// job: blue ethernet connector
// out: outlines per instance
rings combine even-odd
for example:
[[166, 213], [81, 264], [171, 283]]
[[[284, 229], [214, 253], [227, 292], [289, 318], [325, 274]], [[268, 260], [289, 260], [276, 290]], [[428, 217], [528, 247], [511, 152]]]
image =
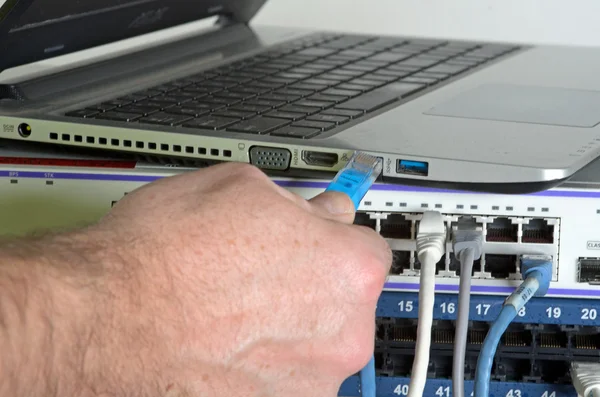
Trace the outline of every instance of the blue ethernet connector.
[[[335, 191], [347, 194], [352, 200], [357, 210], [361, 201], [382, 172], [383, 168], [383, 159], [360, 152], [355, 152], [344, 168], [339, 171], [329, 185], [326, 191]], [[376, 397], [376, 390], [375, 361], [373, 356], [368, 364], [360, 371], [361, 397]]]
[[335, 191], [345, 193], [351, 198], [356, 208], [358, 208], [362, 200], [375, 181], [381, 175], [383, 168], [383, 163], [382, 159], [362, 152], [355, 152], [344, 168], [339, 171], [331, 182], [326, 191]]

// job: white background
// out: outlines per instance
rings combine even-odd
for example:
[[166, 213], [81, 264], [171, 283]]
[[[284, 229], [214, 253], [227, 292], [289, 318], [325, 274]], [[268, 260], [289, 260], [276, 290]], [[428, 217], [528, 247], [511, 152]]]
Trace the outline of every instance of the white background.
[[269, 0], [256, 19], [256, 23], [330, 29], [335, 30], [389, 34], [402, 34], [453, 38], [557, 44], [567, 44], [600, 46], [600, 0], [389, 0]]

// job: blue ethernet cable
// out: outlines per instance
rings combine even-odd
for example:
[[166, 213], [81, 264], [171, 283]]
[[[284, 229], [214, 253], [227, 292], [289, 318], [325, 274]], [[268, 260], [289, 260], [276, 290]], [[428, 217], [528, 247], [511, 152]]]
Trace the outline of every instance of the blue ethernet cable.
[[[358, 209], [361, 201], [383, 170], [383, 163], [382, 159], [360, 152], [355, 152], [344, 168], [339, 171], [328, 186], [326, 191], [332, 191], [341, 192], [347, 194], [353, 202], [355, 208]], [[374, 357], [371, 357], [370, 362], [360, 371], [361, 397], [376, 397], [375, 364]]]
[[357, 210], [361, 201], [364, 197], [375, 181], [380, 175], [383, 169], [383, 159], [360, 152], [355, 152], [344, 168], [339, 171], [327, 187], [326, 191], [335, 191], [345, 193], [351, 198]]
[[552, 257], [529, 255], [524, 255], [521, 259], [521, 272], [524, 280], [517, 290], [508, 297], [505, 301], [499, 315], [490, 328], [486, 337], [483, 343], [477, 363], [474, 386], [474, 397], [489, 397], [489, 392], [491, 372], [494, 356], [502, 335], [512, 321], [533, 296], [545, 296], [549, 287], [552, 274]]

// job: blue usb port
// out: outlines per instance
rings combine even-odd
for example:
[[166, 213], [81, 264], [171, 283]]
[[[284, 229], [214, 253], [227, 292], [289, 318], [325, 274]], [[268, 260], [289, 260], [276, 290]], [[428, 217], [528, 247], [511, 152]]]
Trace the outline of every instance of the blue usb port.
[[407, 160], [398, 160], [397, 167], [397, 172], [399, 173], [413, 175], [424, 176], [428, 176], [429, 164], [426, 162]]

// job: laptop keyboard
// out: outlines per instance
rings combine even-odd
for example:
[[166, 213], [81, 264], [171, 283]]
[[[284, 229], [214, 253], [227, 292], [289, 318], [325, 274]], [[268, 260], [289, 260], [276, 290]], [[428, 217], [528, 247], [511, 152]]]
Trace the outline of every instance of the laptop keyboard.
[[68, 113], [67, 116], [192, 129], [215, 130], [306, 139], [313, 138], [340, 125], [359, 118], [397, 101], [409, 99], [420, 91], [467, 72], [471, 69], [518, 49], [513, 46], [429, 40], [408, 40], [392, 38], [343, 35], [323, 35], [293, 42], [285, 46], [223, 66]]

